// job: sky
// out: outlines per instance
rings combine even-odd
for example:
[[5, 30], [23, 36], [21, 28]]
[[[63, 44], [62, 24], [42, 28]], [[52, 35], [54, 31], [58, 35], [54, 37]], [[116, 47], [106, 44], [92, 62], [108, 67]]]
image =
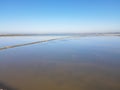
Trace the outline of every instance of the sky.
[[96, 32], [120, 32], [120, 0], [0, 0], [0, 33], [77, 33]]

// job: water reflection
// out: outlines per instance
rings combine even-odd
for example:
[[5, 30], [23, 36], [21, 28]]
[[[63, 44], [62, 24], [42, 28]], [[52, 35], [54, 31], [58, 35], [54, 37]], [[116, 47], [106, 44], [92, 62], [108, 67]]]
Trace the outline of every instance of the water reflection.
[[120, 88], [120, 37], [85, 37], [83, 38], [75, 38], [60, 40], [51, 41], [51, 42], [44, 44], [34, 44], [30, 46], [9, 49], [1, 51], [0, 52], [0, 80], [6, 82], [10, 85], [18, 88], [21, 90], [119, 90]]
[[[58, 38], [60, 38], [61, 36], [14, 36], [16, 37], [0, 37], [0, 47], [11, 46], [25, 43], [28, 43], [40, 41], [53, 39]], [[62, 37], [67, 37], [66, 36], [62, 36]]]
[[[69, 37], [67, 37], [55, 38], [56, 37], [52, 38], [50, 40], [50, 38], [45, 40], [33, 41], [35, 42], [32, 41], [28, 43], [26, 42], [22, 44], [17, 44], [9, 46], [2, 46], [0, 49], [1, 50], [9, 49], [12, 48], [24, 46], [36, 44], [43, 43], [56, 40], [59, 40], [64, 39]], [[15, 42], [15, 41], [14, 40], [14, 42]]]

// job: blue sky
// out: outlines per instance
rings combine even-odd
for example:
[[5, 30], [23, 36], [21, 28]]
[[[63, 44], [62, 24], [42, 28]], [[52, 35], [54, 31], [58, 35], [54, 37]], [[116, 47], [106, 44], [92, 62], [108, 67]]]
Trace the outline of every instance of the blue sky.
[[120, 0], [0, 0], [0, 33], [73, 33], [94, 32], [120, 32]]

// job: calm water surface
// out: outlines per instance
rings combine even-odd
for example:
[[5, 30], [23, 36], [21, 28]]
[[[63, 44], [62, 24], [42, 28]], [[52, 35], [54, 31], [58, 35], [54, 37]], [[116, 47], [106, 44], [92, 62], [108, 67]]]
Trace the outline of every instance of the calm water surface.
[[[0, 51], [0, 83], [10, 86], [11, 88], [15, 88], [15, 90], [120, 90], [120, 37], [112, 37], [108, 36], [106, 37], [100, 36], [98, 37], [84, 37], [72, 38], [68, 38], [61, 40], [50, 41], [45, 43], [36, 44], [20, 47], [3, 50]], [[3, 40], [3, 42], [1, 42], [2, 38], [0, 38], [0, 43], [4, 43], [1, 47], [9, 45], [19, 44], [19, 43], [18, 39], [14, 37], [14, 41], [12, 38], [9, 42]], [[44, 40], [40, 38], [42, 37], [35, 37], [28, 37], [31, 39], [27, 39], [21, 38], [25, 42], [23, 43], [32, 42], [28, 40], [31, 40], [33, 41]], [[46, 38], [49, 39], [51, 38]], [[20, 44], [22, 43], [21, 41]]]
[[[33, 42], [47, 40], [56, 38], [60, 38], [60, 36], [15, 36], [11, 37], [0, 37], [0, 49], [2, 47], [15, 45], [20, 44], [28, 43]], [[67, 36], [62, 36], [65, 37]]]

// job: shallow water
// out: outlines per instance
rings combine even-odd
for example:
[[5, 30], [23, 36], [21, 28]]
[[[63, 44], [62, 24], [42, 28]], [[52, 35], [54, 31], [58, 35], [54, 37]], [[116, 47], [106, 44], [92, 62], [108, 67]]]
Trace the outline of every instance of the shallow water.
[[[56, 38], [60, 38], [61, 36], [13, 36], [11, 37], [0, 37], [0, 49], [2, 47], [15, 45], [20, 44], [33, 42], [47, 40]], [[62, 36], [64, 37], [65, 37], [67, 36]]]
[[[112, 37], [108, 36], [106, 37], [100, 36], [98, 37], [86, 37], [68, 38], [60, 40], [56, 40], [43, 43], [28, 45], [21, 47], [12, 48], [0, 51], [0, 83], [2, 83], [10, 86], [11, 87], [15, 88], [15, 90], [120, 90], [120, 37]], [[32, 43], [34, 41], [38, 41], [38, 37], [37, 39], [32, 39]], [[10, 43], [14, 43], [14, 39], [13, 41]], [[35, 37], [30, 37], [33, 38]], [[26, 43], [28, 42], [23, 42]], [[4, 44], [7, 45], [9, 44]]]

